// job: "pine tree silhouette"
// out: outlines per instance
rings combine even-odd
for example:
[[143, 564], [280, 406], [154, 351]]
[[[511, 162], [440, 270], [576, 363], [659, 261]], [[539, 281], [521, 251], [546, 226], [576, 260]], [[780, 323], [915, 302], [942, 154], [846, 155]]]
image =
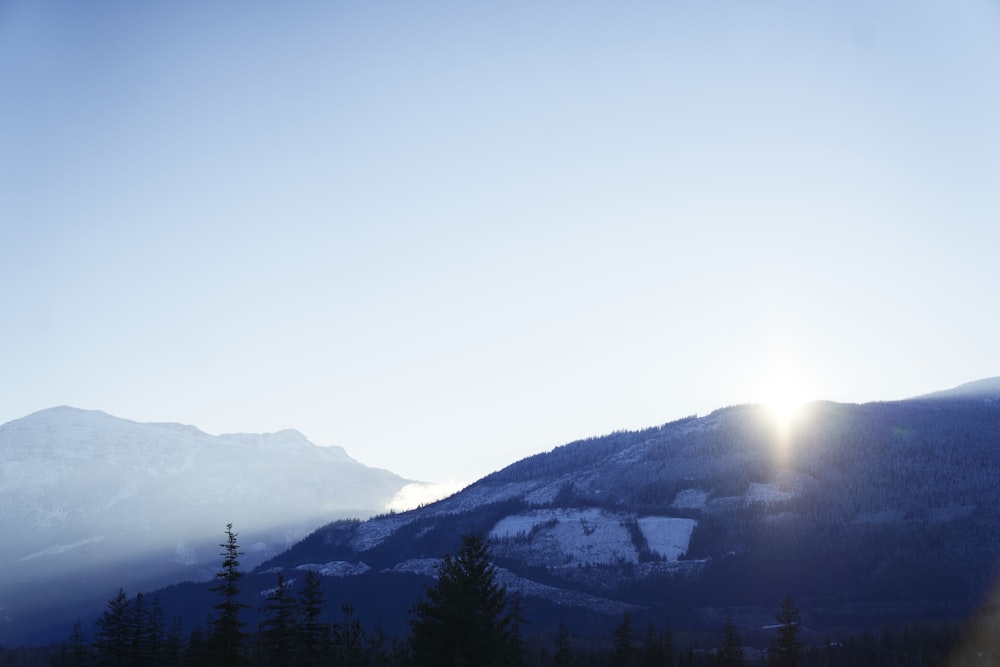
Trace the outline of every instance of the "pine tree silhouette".
[[473, 665], [484, 667], [500, 667], [516, 663], [518, 658], [512, 649], [512, 617], [507, 610], [508, 598], [505, 587], [498, 583], [496, 570], [490, 561], [490, 555], [484, 538], [480, 535], [465, 535], [459, 553], [455, 556], [446, 555], [438, 571], [437, 583], [426, 590], [426, 598], [418, 602], [411, 611], [411, 646], [415, 663], [420, 666]]
[[237, 600], [240, 590], [240, 581], [242, 577], [239, 558], [244, 553], [239, 550], [237, 540], [238, 534], [232, 531], [232, 522], [226, 525], [226, 542], [221, 544], [223, 560], [221, 568], [214, 577], [218, 582], [211, 590], [221, 596], [222, 600], [213, 607], [217, 615], [209, 620], [211, 631], [210, 641], [217, 665], [234, 666], [241, 664], [246, 636], [244, 629], [247, 624], [240, 617], [241, 611], [249, 606]]

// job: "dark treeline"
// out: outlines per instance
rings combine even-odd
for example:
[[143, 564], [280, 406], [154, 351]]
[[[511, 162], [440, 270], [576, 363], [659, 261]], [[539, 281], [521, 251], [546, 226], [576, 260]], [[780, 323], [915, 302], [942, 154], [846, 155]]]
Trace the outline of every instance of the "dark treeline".
[[437, 580], [411, 608], [408, 638], [387, 637], [381, 630], [366, 630], [349, 605], [342, 605], [339, 621], [324, 622], [325, 598], [319, 575], [309, 570], [298, 590], [279, 571], [273, 588], [262, 597], [258, 627], [250, 629], [243, 617], [250, 605], [237, 601], [242, 577], [237, 540], [230, 523], [222, 549], [223, 562], [211, 590], [217, 597], [204, 625], [184, 634], [180, 619], [166, 620], [157, 600], [140, 594], [128, 597], [123, 589], [114, 594], [90, 634], [78, 622], [62, 646], [0, 650], [0, 667], [58, 666], [63, 667], [189, 667], [238, 665], [267, 667], [360, 666], [595, 667], [738, 667], [753, 665], [772, 667], [955, 667], [1000, 665], [1000, 654], [988, 636], [992, 629], [977, 628], [962, 634], [952, 626], [905, 627], [876, 636], [868, 633], [841, 641], [803, 642], [801, 616], [791, 596], [781, 600], [767, 648], [746, 648], [739, 628], [729, 619], [719, 630], [717, 643], [706, 643], [705, 636], [674, 632], [669, 624], [636, 626], [629, 611], [607, 637], [575, 636], [562, 622], [554, 634], [529, 635], [524, 632], [523, 602], [519, 594], [510, 594], [498, 583], [488, 547], [480, 535], [465, 536], [458, 554], [443, 557]]

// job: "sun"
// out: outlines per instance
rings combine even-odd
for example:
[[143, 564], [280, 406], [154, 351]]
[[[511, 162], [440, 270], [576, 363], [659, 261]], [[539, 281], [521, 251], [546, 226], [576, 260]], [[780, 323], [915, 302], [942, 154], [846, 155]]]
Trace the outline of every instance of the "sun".
[[778, 426], [783, 431], [788, 431], [801, 413], [804, 402], [795, 392], [786, 392], [782, 391], [777, 393], [766, 401], [766, 406], [768, 411]]
[[782, 368], [771, 376], [763, 391], [762, 402], [781, 435], [786, 436], [800, 416], [805, 402], [805, 391], [802, 381], [787, 368]]

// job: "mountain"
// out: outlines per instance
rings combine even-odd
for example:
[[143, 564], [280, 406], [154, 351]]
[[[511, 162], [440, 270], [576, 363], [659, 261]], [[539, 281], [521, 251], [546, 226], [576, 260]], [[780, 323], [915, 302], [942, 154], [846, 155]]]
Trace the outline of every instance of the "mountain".
[[[790, 593], [802, 611], [806, 638], [818, 641], [860, 630], [880, 630], [885, 624], [966, 621], [979, 612], [995, 624], [1000, 548], [1000, 400], [992, 391], [997, 381], [980, 381], [975, 390], [859, 405], [818, 401], [803, 407], [792, 425], [781, 425], [763, 406], [736, 406], [638, 431], [624, 431], [567, 444], [513, 463], [446, 499], [411, 511], [328, 523], [247, 573], [242, 583], [249, 628], [258, 627], [254, 612], [280, 572], [293, 587], [301, 584], [304, 569], [322, 573], [330, 621], [345, 602], [365, 624], [399, 636], [407, 632], [408, 611], [430, 583], [443, 554], [456, 552], [464, 532], [487, 534], [503, 583], [522, 595], [528, 634], [545, 635], [564, 620], [574, 634], [601, 641], [629, 610], [636, 628], [665, 623], [698, 633], [719, 628], [732, 617], [749, 646], [765, 646], [779, 601]], [[167, 618], [183, 617], [186, 632], [203, 623], [215, 599], [208, 583], [183, 583], [156, 591]], [[105, 593], [106, 601], [119, 585], [131, 586], [126, 570]], [[239, 542], [252, 553], [253, 540], [244, 529]], [[97, 614], [83, 618], [88, 628]]]
[[388, 471], [370, 468], [352, 459], [341, 447], [317, 447], [294, 429], [275, 433], [211, 436], [191, 426], [165, 423], [137, 423], [98, 412], [59, 406], [0, 425], [0, 595], [0, 644], [26, 640], [53, 624], [70, 622], [78, 609], [99, 608], [119, 585], [138, 591], [187, 579], [206, 580], [217, 570], [219, 543], [227, 523], [232, 522], [241, 534], [245, 565], [251, 567], [287, 548], [316, 528], [338, 517], [366, 517], [385, 509], [392, 498], [410, 482]]
[[1000, 400], [1000, 377], [988, 378], [966, 383], [953, 388], [921, 396], [918, 398], [927, 399], [977, 398], [984, 400]]
[[260, 567], [247, 583], [258, 590], [272, 586], [277, 571], [292, 579], [305, 568], [323, 572], [333, 593], [352, 602], [361, 617], [404, 633], [406, 616], [443, 554], [457, 551], [462, 533], [481, 532], [487, 535], [504, 583], [522, 593], [533, 633], [553, 628], [559, 619], [573, 619], [589, 633], [606, 632], [629, 609], [640, 627], [648, 620], [659, 628], [664, 620], [697, 628], [719, 628], [728, 614], [743, 628], [761, 628], [773, 622], [776, 605], [787, 593], [797, 598], [808, 630], [825, 633], [845, 628], [872, 629], [887, 623], [966, 619], [991, 599], [1000, 559], [1000, 401], [992, 398], [997, 379], [971, 385], [975, 390], [906, 400], [858, 405], [818, 402], [805, 406], [790, 430], [779, 426], [763, 406], [737, 406], [635, 432], [621, 432], [568, 444], [514, 463], [442, 501], [412, 511], [355, 522], [334, 522]]

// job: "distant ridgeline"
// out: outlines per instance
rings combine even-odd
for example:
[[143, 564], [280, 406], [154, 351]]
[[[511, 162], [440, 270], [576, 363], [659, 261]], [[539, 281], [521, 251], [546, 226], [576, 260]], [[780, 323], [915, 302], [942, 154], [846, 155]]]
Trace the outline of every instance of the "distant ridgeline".
[[137, 592], [185, 580], [209, 580], [217, 565], [219, 527], [230, 521], [242, 527], [246, 548], [245, 565], [254, 565], [284, 550], [318, 527], [336, 518], [367, 516], [383, 511], [393, 496], [411, 482], [387, 471], [370, 468], [350, 458], [341, 447], [317, 447], [296, 431], [212, 436], [185, 424], [138, 423], [99, 412], [63, 407], [49, 409], [0, 425], [0, 644], [61, 638], [79, 616], [97, 613], [112, 592], [120, 586]]
[[[677, 637], [697, 637], [699, 632], [719, 633], [728, 618], [749, 646], [765, 649], [773, 632], [777, 602], [790, 595], [801, 612], [802, 640], [810, 644], [889, 627], [952, 628], [939, 645], [958, 643], [963, 627], [991, 636], [1000, 549], [1000, 385], [986, 382], [976, 389], [900, 401], [857, 405], [819, 402], [804, 406], [794, 423], [779, 427], [764, 407], [738, 406], [636, 432], [622, 432], [569, 444], [517, 462], [446, 499], [410, 512], [328, 524], [246, 576], [249, 606], [274, 586], [275, 577], [301, 581], [305, 570], [320, 573], [332, 607], [349, 602], [355, 618], [372, 631], [376, 626], [389, 637], [407, 636], [409, 612], [441, 566], [441, 556], [459, 551], [462, 535], [484, 535], [497, 568], [496, 579], [519, 597], [526, 632], [554, 641], [562, 622], [580, 647], [588, 641], [607, 642], [626, 616], [637, 632], [648, 625], [660, 631], [668, 622]], [[182, 584], [158, 592], [165, 613], [198, 625], [212, 597], [207, 584]]]

